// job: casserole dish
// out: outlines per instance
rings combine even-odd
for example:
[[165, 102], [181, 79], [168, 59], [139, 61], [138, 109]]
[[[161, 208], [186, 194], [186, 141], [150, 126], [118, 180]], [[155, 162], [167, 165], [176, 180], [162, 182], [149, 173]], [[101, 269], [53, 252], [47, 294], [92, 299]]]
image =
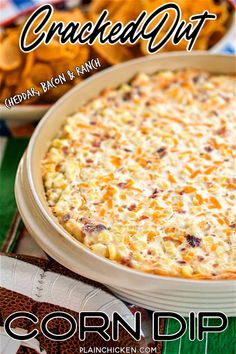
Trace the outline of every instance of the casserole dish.
[[[19, 166], [15, 188], [17, 204], [24, 222], [32, 235], [42, 248], [51, 256], [68, 268], [84, 276], [107, 285], [119, 296], [124, 299], [154, 310], [159, 309], [167, 310], [171, 308], [179, 313], [186, 314], [190, 311], [199, 311], [203, 309], [224, 311], [228, 315], [235, 315], [236, 284], [235, 280], [194, 280], [155, 275], [139, 272], [108, 260], [93, 253], [87, 248], [63, 229], [51, 212], [49, 208], [45, 197], [41, 174], [41, 162], [48, 148], [50, 143], [57, 133], [66, 117], [76, 111], [76, 109], [107, 87], [115, 87], [122, 83], [129, 81], [137, 72], [152, 73], [164, 69], [173, 70], [187, 67], [217, 73], [226, 74], [234, 72], [234, 58], [226, 55], [211, 55], [207, 52], [186, 54], [180, 53], [166, 54], [142, 58], [112, 67], [86, 80], [74, 88], [59, 100], [46, 114], [37, 127], [31, 139], [27, 150]], [[209, 302], [209, 295], [212, 301]]]

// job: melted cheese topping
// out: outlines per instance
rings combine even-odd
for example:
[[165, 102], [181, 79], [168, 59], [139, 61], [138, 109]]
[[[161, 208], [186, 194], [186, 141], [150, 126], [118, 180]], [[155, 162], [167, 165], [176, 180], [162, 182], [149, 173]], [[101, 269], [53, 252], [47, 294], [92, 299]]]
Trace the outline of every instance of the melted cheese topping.
[[236, 277], [236, 131], [235, 76], [214, 75], [189, 69], [175, 72], [163, 71], [153, 75], [139, 74], [131, 82], [116, 89], [107, 89], [101, 95], [80, 108], [77, 113], [67, 119], [57, 137], [52, 143], [42, 165], [42, 171], [46, 197], [53, 213], [68, 232], [98, 254], [141, 271], [183, 277], [210, 279]]

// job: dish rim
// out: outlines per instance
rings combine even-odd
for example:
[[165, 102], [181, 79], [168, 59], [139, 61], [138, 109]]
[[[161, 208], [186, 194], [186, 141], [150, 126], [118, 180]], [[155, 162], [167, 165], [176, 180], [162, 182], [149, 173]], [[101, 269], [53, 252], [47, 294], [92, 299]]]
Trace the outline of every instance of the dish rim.
[[103, 76], [115, 71], [119, 72], [119, 69], [131, 66], [137, 63], [157, 61], [160, 58], [165, 59], [165, 57], [174, 59], [177, 58], [189, 56], [194, 57], [211, 57], [217, 59], [217, 57], [226, 58], [234, 58], [230, 55], [209, 53], [208, 51], [198, 51], [190, 53], [178, 52], [165, 53], [131, 60], [105, 69], [84, 80], [70, 90], [64, 95], [48, 110], [40, 121], [31, 138], [27, 150], [25, 159], [29, 186], [35, 202], [43, 216], [55, 231], [72, 245], [78, 248], [89, 256], [95, 257], [98, 260], [125, 273], [134, 274], [140, 278], [140, 282], [144, 278], [151, 281], [164, 280], [178, 282], [176, 283], [182, 282], [190, 284], [217, 284], [219, 285], [231, 282], [236, 284], [236, 278], [216, 279], [200, 279], [176, 277], [172, 275], [162, 275], [144, 272], [131, 268], [98, 255], [88, 248], [82, 243], [67, 232], [59, 222], [57, 223], [52, 214], [48, 213], [46, 209], [41, 202], [36, 190], [31, 169], [33, 151], [35, 143], [39, 136], [42, 129], [45, 125], [50, 117], [56, 109], [66, 101], [73, 92], [79, 90], [78, 87], [83, 88], [84, 86], [88, 86], [93, 82], [101, 79]]

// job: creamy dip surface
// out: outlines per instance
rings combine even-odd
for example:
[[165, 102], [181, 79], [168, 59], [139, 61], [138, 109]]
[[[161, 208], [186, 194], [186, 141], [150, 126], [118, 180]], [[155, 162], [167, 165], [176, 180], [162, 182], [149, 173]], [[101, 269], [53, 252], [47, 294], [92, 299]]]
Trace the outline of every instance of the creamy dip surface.
[[72, 235], [96, 253], [111, 260], [141, 271], [164, 275], [201, 279], [213, 279], [236, 278], [236, 106], [235, 97], [236, 83], [235, 76], [225, 75], [216, 75], [205, 72], [189, 69], [176, 71], [162, 71], [152, 75], [138, 74], [131, 82], [114, 89], [106, 89], [100, 95], [78, 109], [76, 113], [68, 118], [51, 145], [42, 163], [42, 173], [46, 198], [51, 209], [61, 225]]

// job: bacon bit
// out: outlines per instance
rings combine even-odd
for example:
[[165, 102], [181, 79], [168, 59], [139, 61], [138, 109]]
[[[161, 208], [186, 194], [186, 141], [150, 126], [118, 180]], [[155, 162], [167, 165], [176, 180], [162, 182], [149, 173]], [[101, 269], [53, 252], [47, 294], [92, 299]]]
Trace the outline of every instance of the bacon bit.
[[227, 132], [227, 130], [225, 126], [224, 126], [219, 129], [215, 131], [215, 134], [222, 136], [226, 136]]
[[162, 192], [160, 191], [162, 190], [158, 190], [156, 187], [153, 192], [149, 197], [149, 198], [153, 198], [152, 199], [157, 197], [158, 193]]
[[131, 152], [133, 151], [127, 148], [124, 148], [124, 151], [127, 152]]
[[55, 169], [57, 172], [61, 171], [62, 165], [63, 164], [58, 163], [55, 168]]
[[236, 227], [236, 223], [230, 223], [229, 227], [233, 229], [235, 229]]
[[207, 153], [208, 151], [208, 153], [213, 151], [213, 148], [210, 146], [205, 146], [204, 149]]
[[220, 95], [225, 101], [226, 102], [230, 102], [230, 96], [226, 94], [223, 92], [221, 92]]
[[188, 186], [184, 187], [184, 189], [179, 193], [181, 194], [186, 193], [187, 194], [192, 193], [196, 191], [196, 188], [189, 186]]
[[92, 135], [97, 137], [101, 137], [101, 134], [99, 133], [94, 132], [93, 134], [92, 132]]
[[181, 209], [176, 209], [176, 212], [180, 214], [184, 214], [187, 212], [185, 210]]
[[145, 215], [143, 215], [137, 220], [139, 221], [146, 220], [144, 219], [149, 219], [149, 217]]
[[101, 142], [99, 141], [94, 141], [93, 143], [92, 141], [92, 146], [96, 148], [100, 148], [101, 144]]
[[135, 204], [131, 204], [127, 209], [130, 211], [132, 211], [136, 209], [136, 205]]
[[128, 101], [132, 99], [132, 91], [127, 91], [129, 92], [124, 93], [123, 98], [124, 101]]
[[204, 259], [205, 258], [201, 256], [197, 256], [198, 259], [201, 263]]
[[192, 179], [193, 179], [199, 174], [200, 174], [201, 171], [199, 170], [197, 170], [191, 174], [190, 177]]
[[128, 185], [128, 183], [126, 182], [121, 182], [117, 184], [118, 187], [123, 188], [127, 187]]
[[154, 98], [150, 98], [147, 102], [146, 100], [146, 103], [145, 103], [147, 107], [154, 105], [155, 105], [156, 101]]
[[[219, 116], [218, 112], [215, 110], [211, 110], [211, 113], [216, 116]], [[216, 4], [217, 2], [218, 1], [218, 2], [221, 1], [221, 0], [215, 0]]]
[[69, 221], [71, 217], [69, 213], [65, 214], [63, 217], [63, 221], [65, 222]]
[[214, 208], [221, 209], [222, 208], [221, 205], [218, 200], [214, 197], [210, 197], [210, 201], [212, 205], [211, 207], [210, 205], [210, 208]]
[[173, 175], [169, 174], [168, 175], [168, 180], [172, 183], [176, 183], [176, 181]]
[[204, 174], [208, 175], [212, 173], [217, 167], [216, 166], [212, 166], [208, 168], [204, 171]]
[[163, 158], [167, 153], [167, 148], [166, 147], [162, 147], [160, 148], [155, 152], [157, 153], [159, 158]]
[[68, 154], [69, 153], [69, 149], [68, 146], [64, 146], [62, 149], [62, 150], [64, 154]]
[[201, 243], [201, 239], [189, 234], [189, 235], [186, 236], [187, 241], [191, 247], [199, 247]]
[[181, 260], [176, 261], [180, 264], [186, 264], [186, 261], [182, 260]]
[[97, 224], [89, 223], [91, 224], [86, 224], [82, 227], [82, 231], [84, 232], [93, 233], [98, 233], [102, 231], [107, 229], [107, 227], [105, 225], [101, 224]]
[[132, 262], [132, 252], [129, 256], [125, 257], [124, 257], [120, 260], [121, 264], [125, 265], [129, 267], [133, 266], [132, 265], [131, 260]]
[[94, 160], [90, 159], [86, 159], [86, 163], [90, 163], [89, 164], [94, 162]]

